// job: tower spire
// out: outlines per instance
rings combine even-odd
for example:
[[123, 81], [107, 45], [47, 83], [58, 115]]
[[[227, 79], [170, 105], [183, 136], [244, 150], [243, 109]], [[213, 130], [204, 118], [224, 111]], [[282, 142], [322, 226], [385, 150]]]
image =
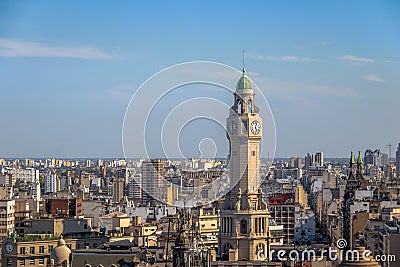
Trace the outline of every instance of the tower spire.
[[363, 164], [362, 157], [361, 158], [361, 153], [362, 152], [358, 151], [358, 155], [357, 164]]
[[243, 49], [243, 71], [242, 69], [244, 75], [246, 73], [245, 62], [245, 49]]

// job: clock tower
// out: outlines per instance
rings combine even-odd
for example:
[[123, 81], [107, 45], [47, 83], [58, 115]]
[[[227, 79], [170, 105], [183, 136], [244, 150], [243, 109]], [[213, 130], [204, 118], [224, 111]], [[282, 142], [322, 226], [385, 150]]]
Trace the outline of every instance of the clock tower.
[[230, 261], [247, 260], [268, 260], [269, 254], [269, 222], [268, 224], [269, 212], [260, 185], [261, 181], [260, 172], [260, 143], [262, 136], [262, 120], [259, 114], [259, 109], [255, 104], [254, 94], [252, 84], [246, 73], [245, 67], [243, 69], [242, 75], [237, 83], [234, 95], [234, 103], [229, 111], [229, 115], [226, 121], [227, 125], [227, 137], [230, 143], [230, 175], [231, 191], [225, 196], [225, 200], [221, 210], [219, 250], [223, 258]]

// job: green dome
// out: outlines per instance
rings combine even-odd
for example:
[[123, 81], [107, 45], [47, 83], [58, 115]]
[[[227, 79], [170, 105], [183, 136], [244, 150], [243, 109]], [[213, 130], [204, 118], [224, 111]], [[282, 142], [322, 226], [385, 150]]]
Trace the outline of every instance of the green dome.
[[249, 89], [252, 90], [252, 84], [249, 78], [247, 77], [245, 69], [244, 69], [241, 77], [237, 83], [236, 87], [236, 91], [237, 90]]

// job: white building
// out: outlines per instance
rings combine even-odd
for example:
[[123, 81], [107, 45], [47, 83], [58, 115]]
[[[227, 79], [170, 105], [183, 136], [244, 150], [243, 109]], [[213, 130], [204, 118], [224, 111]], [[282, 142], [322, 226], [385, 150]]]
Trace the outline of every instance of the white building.
[[46, 194], [49, 193], [53, 193], [58, 191], [58, 185], [57, 176], [55, 172], [51, 171], [49, 171], [45, 176], [44, 183], [45, 189], [44, 193]]
[[141, 199], [142, 197], [142, 188], [141, 190], [142, 182], [142, 176], [140, 173], [136, 173], [134, 169], [127, 169], [128, 187], [128, 198], [131, 199]]

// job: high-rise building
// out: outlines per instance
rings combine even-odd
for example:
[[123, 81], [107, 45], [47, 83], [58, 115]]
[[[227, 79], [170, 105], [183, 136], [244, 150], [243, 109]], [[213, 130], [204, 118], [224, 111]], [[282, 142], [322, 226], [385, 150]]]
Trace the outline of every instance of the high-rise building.
[[313, 154], [307, 153], [306, 157], [305, 155], [305, 161], [304, 159], [305, 165], [305, 167], [304, 165], [306, 171], [309, 171], [310, 167], [314, 165], [315, 163], [315, 158]]
[[302, 167], [302, 158], [298, 157], [291, 157], [290, 160], [290, 167], [293, 168], [297, 168], [301, 169]]
[[367, 165], [371, 165], [381, 167], [386, 167], [389, 161], [388, 160], [388, 155], [384, 153], [380, 153], [382, 152], [378, 149], [377, 149], [373, 151], [370, 149], [369, 149], [365, 151], [364, 156], [364, 163]]
[[54, 193], [58, 191], [58, 183], [57, 174], [53, 171], [47, 171], [49, 172], [45, 175], [44, 184], [45, 189], [44, 192], [45, 194], [50, 193]]
[[317, 152], [315, 155], [315, 164], [322, 167], [324, 164], [324, 159], [323, 152]]
[[31, 190], [31, 194], [36, 201], [39, 202], [41, 199], [41, 189], [39, 177], [39, 170], [35, 170], [35, 177], [32, 182]]
[[142, 183], [142, 177], [141, 173], [137, 173], [132, 169], [127, 169], [128, 185], [128, 198], [132, 200], [138, 200], [142, 198], [142, 191], [141, 187]]
[[119, 203], [122, 201], [124, 196], [125, 182], [124, 178], [116, 178], [116, 179], [113, 183], [113, 202], [114, 204]]
[[260, 187], [260, 143], [262, 135], [262, 120], [259, 114], [259, 108], [255, 105], [252, 84], [246, 73], [244, 68], [243, 73], [236, 86], [236, 90], [234, 96], [234, 104], [230, 109], [229, 115], [227, 119], [227, 132], [230, 143], [230, 181], [232, 190], [225, 196], [225, 200], [220, 215], [220, 236], [219, 249], [222, 258], [230, 261], [247, 260], [260, 260], [258, 253], [262, 250], [262, 256], [268, 259], [269, 255], [269, 212]]
[[143, 161], [142, 166], [142, 205], [154, 204], [156, 200], [162, 198], [161, 192], [163, 187], [163, 183], [164, 161], [157, 159], [149, 161]]
[[400, 143], [399, 143], [396, 153], [396, 172], [398, 179], [400, 176]]

